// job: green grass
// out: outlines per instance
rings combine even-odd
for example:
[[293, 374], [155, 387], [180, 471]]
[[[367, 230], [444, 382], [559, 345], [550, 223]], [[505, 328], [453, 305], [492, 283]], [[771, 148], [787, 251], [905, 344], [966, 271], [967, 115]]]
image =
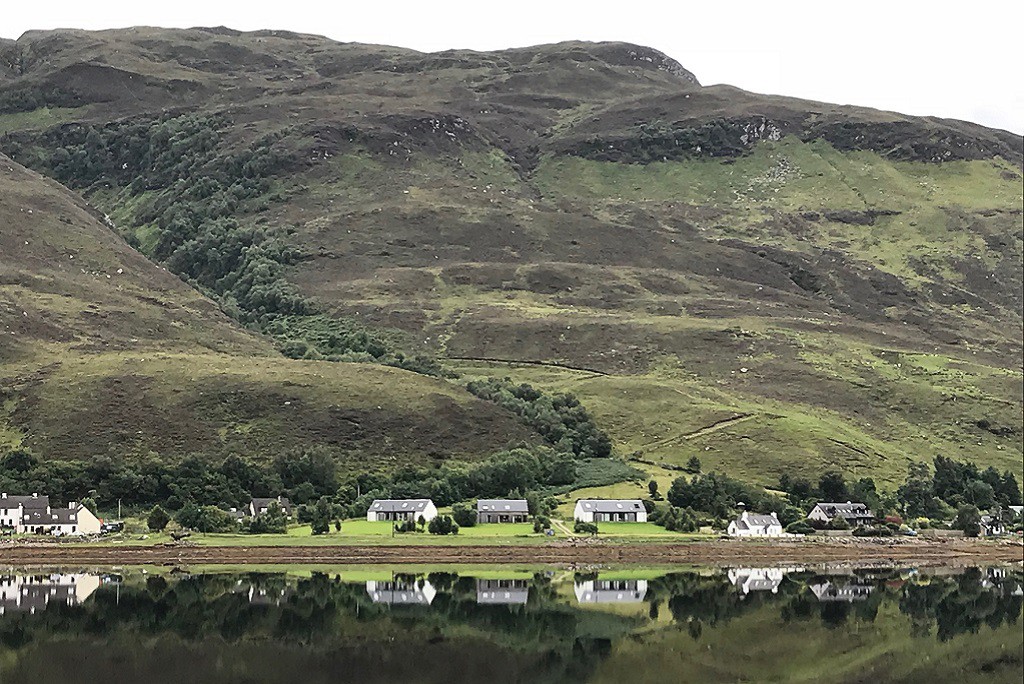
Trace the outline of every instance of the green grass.
[[38, 109], [26, 112], [0, 114], [0, 135], [16, 131], [34, 129], [40, 130], [64, 123], [77, 120], [84, 116], [85, 112], [78, 108], [43, 107]]

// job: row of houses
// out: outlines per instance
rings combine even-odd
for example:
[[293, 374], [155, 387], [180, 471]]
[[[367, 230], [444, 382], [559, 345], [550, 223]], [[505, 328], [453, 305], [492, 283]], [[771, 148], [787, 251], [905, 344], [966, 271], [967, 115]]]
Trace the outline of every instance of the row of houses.
[[86, 507], [80, 503], [70, 502], [66, 508], [51, 507], [48, 496], [34, 493], [30, 496], [15, 496], [3, 492], [0, 496], [0, 529], [19, 534], [51, 534], [61, 536], [74, 536], [99, 534], [101, 530], [101, 521]]
[[[828, 526], [836, 517], [844, 518], [850, 530], [862, 525], [869, 525], [875, 522], [876, 516], [866, 504], [848, 501], [844, 503], [832, 502], [820, 502], [807, 514], [807, 520]], [[745, 537], [783, 536], [784, 529], [776, 514], [754, 514], [743, 510], [737, 518], [730, 522], [727, 529], [728, 536]], [[986, 514], [981, 516], [980, 527], [982, 536], [994, 536], [1006, 533], [1006, 528], [998, 516]], [[1017, 516], [1021, 516], [1024, 511], [1023, 506], [1009, 506], [1010, 510]]]
[[[647, 511], [641, 500], [580, 499], [575, 504], [574, 519], [589, 522], [648, 522]], [[424, 520], [428, 522], [438, 516], [437, 509], [431, 499], [379, 499], [373, 501], [367, 512], [367, 521], [386, 521], [395, 522]], [[479, 499], [476, 505], [477, 523], [517, 523], [526, 522], [530, 516], [526, 499]]]
[[[807, 515], [808, 520], [827, 525], [836, 517], [843, 517], [850, 528], [872, 523], [875, 519], [874, 513], [865, 504], [848, 501], [844, 503], [834, 502], [818, 502]], [[775, 512], [768, 514], [756, 514], [743, 510], [738, 517], [729, 523], [727, 530], [728, 536], [743, 537], [767, 537], [782, 536], [785, 531]], [[739, 506], [743, 508], [742, 501]]]
[[[638, 579], [607, 580], [583, 580], [574, 584], [574, 593], [579, 603], [638, 603], [643, 601], [648, 591], [648, 580]], [[437, 593], [436, 588], [426, 579], [415, 579], [405, 580], [397, 579], [389, 581], [368, 581], [365, 587], [372, 602], [390, 605], [431, 605]], [[525, 605], [529, 599], [530, 579], [477, 579], [477, 603], [487, 605]]]

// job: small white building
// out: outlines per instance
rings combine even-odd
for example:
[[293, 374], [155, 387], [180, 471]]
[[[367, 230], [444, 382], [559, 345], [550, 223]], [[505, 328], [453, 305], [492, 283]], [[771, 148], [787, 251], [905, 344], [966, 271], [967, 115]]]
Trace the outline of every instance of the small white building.
[[729, 523], [727, 530], [728, 536], [743, 537], [783, 536], [783, 528], [775, 513], [767, 515], [749, 513], [748, 511], [744, 511], [739, 517]]
[[27, 509], [23, 512], [19, 531], [32, 534], [51, 534], [57, 536], [77, 536], [99, 534], [101, 529], [101, 522], [88, 508], [75, 502], [71, 502], [67, 508]]
[[573, 519], [586, 522], [647, 522], [648, 518], [646, 509], [640, 500], [581, 499], [576, 502]]
[[402, 499], [396, 500], [378, 499], [373, 501], [367, 512], [367, 521], [418, 521], [421, 517], [428, 522], [436, 517], [438, 513], [434, 503], [429, 499]]

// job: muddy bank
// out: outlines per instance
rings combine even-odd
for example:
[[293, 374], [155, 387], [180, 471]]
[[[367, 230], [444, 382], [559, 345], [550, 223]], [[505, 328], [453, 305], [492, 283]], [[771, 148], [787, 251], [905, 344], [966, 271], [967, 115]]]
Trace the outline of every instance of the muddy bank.
[[958, 539], [937, 541], [875, 540], [815, 540], [762, 542], [721, 540], [675, 544], [556, 543], [538, 546], [459, 545], [445, 546], [273, 546], [223, 547], [185, 544], [137, 547], [37, 544], [0, 546], [0, 564], [23, 565], [93, 564], [116, 565], [150, 564], [161, 565], [203, 564], [515, 564], [696, 564], [717, 566], [734, 565], [815, 565], [836, 564], [946, 566], [1024, 562], [1024, 546], [1018, 542], [993, 542]]

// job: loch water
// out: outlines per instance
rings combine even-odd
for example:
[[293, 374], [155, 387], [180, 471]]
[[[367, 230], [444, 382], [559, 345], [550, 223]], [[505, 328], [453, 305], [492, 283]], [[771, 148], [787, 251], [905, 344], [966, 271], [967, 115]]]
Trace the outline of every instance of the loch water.
[[94, 682], [319, 684], [328, 682], [391, 683], [611, 682], [923, 682], [1021, 682], [1024, 677], [1024, 571], [1016, 567], [843, 570], [791, 568], [562, 569], [531, 567], [440, 568], [354, 567], [169, 570], [148, 568], [22, 569], [0, 567], [0, 683]]

